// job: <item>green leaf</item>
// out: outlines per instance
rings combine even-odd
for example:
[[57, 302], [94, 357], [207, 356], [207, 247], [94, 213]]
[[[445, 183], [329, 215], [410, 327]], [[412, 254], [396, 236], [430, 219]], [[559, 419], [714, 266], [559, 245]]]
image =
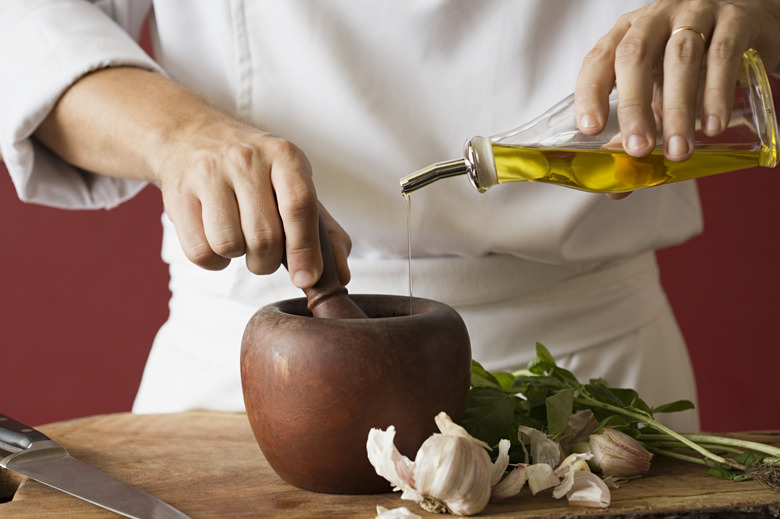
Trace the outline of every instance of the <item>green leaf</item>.
[[610, 414], [604, 418], [600, 421], [598, 426], [596, 427], [595, 431], [599, 431], [606, 427], [621, 428], [621, 427], [630, 425], [631, 422], [623, 416], [612, 414]]
[[465, 429], [474, 437], [484, 441], [490, 445], [496, 445], [502, 438], [510, 439], [517, 434], [514, 425], [514, 415], [517, 398], [498, 388], [484, 387], [475, 387], [468, 392], [467, 405], [462, 424]]
[[568, 387], [575, 388], [579, 388], [581, 385], [577, 378], [569, 371], [559, 367], [555, 366], [550, 371], [550, 376], [560, 381]]
[[616, 395], [613, 392], [610, 388], [598, 382], [592, 382], [585, 386], [585, 390], [594, 398], [604, 403], [623, 408], [625, 405], [621, 399]]
[[527, 392], [534, 390], [551, 393], [565, 388], [568, 386], [558, 379], [550, 376], [541, 375], [537, 376], [528, 376], [522, 375], [514, 378], [512, 390], [518, 392], [520, 392], [528, 397]]
[[635, 390], [631, 389], [619, 388], [609, 388], [612, 393], [620, 399], [624, 406], [632, 405], [633, 401], [638, 398], [638, 394]]
[[710, 468], [707, 470], [707, 474], [721, 479], [729, 480], [733, 481], [735, 478], [736, 474], [735, 474], [729, 470], [720, 468]]
[[646, 415], [651, 418], [653, 417], [653, 411], [640, 397], [636, 396], [630, 403], [629, 405], [633, 408], [642, 412]]
[[507, 391], [512, 391], [515, 379], [515, 377], [513, 374], [505, 372], [499, 372], [497, 373], [493, 373], [501, 388]]
[[652, 409], [653, 413], [661, 413], [678, 412], [696, 408], [695, 406], [691, 401], [687, 400], [678, 400], [673, 402], [658, 406]]
[[537, 341], [536, 346], [536, 355], [529, 363], [528, 370], [535, 374], [543, 375], [547, 373], [556, 366], [554, 358], [546, 347]]
[[574, 388], [569, 388], [560, 391], [546, 399], [547, 429], [548, 434], [555, 437], [563, 433], [568, 423], [572, 413], [574, 396]]
[[757, 466], [763, 461], [766, 456], [762, 454], [750, 451], [747, 451], [734, 458], [734, 461], [740, 464], [747, 466]]
[[475, 360], [472, 360], [471, 371], [471, 378], [470, 382], [472, 387], [502, 387], [494, 375], [486, 370], [480, 363]]

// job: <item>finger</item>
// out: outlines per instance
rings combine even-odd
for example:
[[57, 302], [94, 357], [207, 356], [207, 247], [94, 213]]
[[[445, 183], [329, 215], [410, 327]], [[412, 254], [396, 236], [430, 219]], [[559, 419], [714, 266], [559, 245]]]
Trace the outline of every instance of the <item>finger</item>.
[[166, 212], [174, 225], [180, 244], [185, 255], [192, 263], [209, 270], [222, 270], [230, 263], [230, 259], [220, 256], [213, 251], [209, 245], [204, 232], [201, 214], [202, 208], [199, 200], [193, 196], [166, 196], [166, 190], [163, 190]]
[[201, 198], [203, 225], [204, 233], [210, 247], [216, 254], [226, 258], [234, 258], [245, 254], [245, 245], [243, 235], [241, 231], [241, 223], [236, 199], [232, 187], [223, 182], [217, 182], [207, 188]]
[[347, 285], [351, 278], [351, 274], [348, 264], [348, 257], [352, 247], [351, 238], [331, 215], [327, 211], [320, 203], [320, 214], [323, 216], [331, 245], [339, 279], [342, 285]]
[[750, 28], [742, 18], [735, 15], [732, 9], [722, 9], [717, 24], [714, 29], [706, 56], [707, 71], [704, 85], [702, 109], [702, 129], [705, 134], [712, 137], [719, 135], [728, 127], [733, 108], [734, 92], [743, 51], [750, 46]]
[[663, 101], [662, 114], [665, 156], [672, 161], [680, 161], [690, 158], [694, 150], [694, 138], [699, 82], [705, 50], [704, 34], [692, 27], [703, 27], [702, 22], [690, 22], [699, 24], [694, 26], [683, 25], [672, 31], [666, 44], [663, 63]]
[[245, 260], [248, 269], [255, 274], [261, 275], [275, 272], [281, 264], [284, 254], [284, 243], [285, 239], [281, 220], [276, 209], [276, 203], [272, 196], [266, 195], [264, 190], [250, 189], [237, 189], [241, 220], [241, 226], [246, 246], [246, 255]]
[[623, 148], [629, 155], [641, 157], [650, 153], [655, 148], [656, 132], [655, 115], [653, 111], [654, 67], [662, 54], [664, 41], [656, 36], [663, 26], [660, 17], [645, 16], [635, 20], [617, 47], [615, 54], [615, 73], [618, 96], [617, 114], [621, 131]]
[[232, 178], [234, 196], [238, 205], [239, 227], [241, 231], [246, 255], [245, 260], [248, 269], [255, 274], [261, 275], [275, 272], [281, 264], [284, 253], [284, 234], [269, 175], [270, 160], [261, 160], [255, 148], [241, 147], [241, 153], [229, 155], [242, 157], [232, 162]]
[[614, 51], [628, 28], [630, 24], [625, 17], [620, 19], [612, 29], [605, 36], [600, 39], [584, 58], [576, 82], [574, 98], [577, 117], [577, 123], [580, 131], [587, 135], [594, 135], [600, 133], [606, 125], [609, 113], [609, 96], [614, 86], [615, 79], [614, 66]]
[[312, 287], [320, 278], [323, 267], [319, 238], [319, 210], [315, 187], [311, 175], [311, 167], [302, 152], [290, 142], [281, 141], [277, 144], [278, 149], [274, 155], [271, 170], [271, 178], [285, 235], [285, 252], [287, 260], [287, 267], [294, 285], [300, 288]]

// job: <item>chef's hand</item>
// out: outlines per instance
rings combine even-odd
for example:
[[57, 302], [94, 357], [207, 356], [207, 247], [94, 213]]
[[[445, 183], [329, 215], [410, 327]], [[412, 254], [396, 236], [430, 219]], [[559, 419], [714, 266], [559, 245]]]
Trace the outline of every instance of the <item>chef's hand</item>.
[[321, 212], [326, 222], [340, 279], [345, 285], [349, 280], [347, 258], [351, 245], [349, 237], [318, 202], [309, 162], [302, 151], [290, 142], [273, 136], [216, 110], [201, 98], [158, 74], [132, 68], [114, 68], [94, 72], [79, 80], [66, 92], [34, 135], [65, 160], [88, 171], [114, 176], [147, 180], [159, 184], [167, 213], [174, 225], [184, 252], [192, 262], [207, 269], [223, 269], [234, 258], [245, 256], [248, 269], [257, 274], [268, 274], [278, 269], [284, 256], [293, 283], [300, 288], [310, 287], [319, 279], [322, 270], [317, 217]]
[[654, 147], [657, 128], [652, 105], [655, 86], [663, 86], [663, 102], [661, 116], [663, 121], [664, 153], [669, 160], [680, 161], [690, 158], [693, 152], [696, 100], [702, 63], [706, 63], [703, 95], [702, 124], [705, 135], [716, 136], [727, 127], [732, 109], [732, 98], [742, 53], [749, 48], [757, 50], [768, 70], [776, 70], [780, 61], [780, 0], [658, 0], [650, 5], [622, 16], [608, 33], [600, 39], [584, 60], [576, 83], [575, 100], [579, 127], [584, 134], [595, 135], [604, 129], [608, 112], [608, 97], [614, 85], [618, 88], [618, 116], [624, 148], [628, 154], [639, 157], [649, 154]]
[[218, 114], [203, 124], [177, 132], [169, 152], [161, 154], [162, 158], [155, 169], [167, 212], [175, 227], [184, 252], [191, 261], [207, 269], [223, 269], [234, 258], [245, 256], [248, 269], [256, 274], [269, 274], [277, 270], [284, 256], [293, 283], [300, 288], [310, 287], [319, 279], [322, 269], [318, 229], [318, 214], [322, 214], [328, 228], [341, 281], [347, 283], [349, 278], [346, 260], [351, 244], [349, 238], [339, 225], [318, 202], [309, 162], [303, 152], [292, 143]]

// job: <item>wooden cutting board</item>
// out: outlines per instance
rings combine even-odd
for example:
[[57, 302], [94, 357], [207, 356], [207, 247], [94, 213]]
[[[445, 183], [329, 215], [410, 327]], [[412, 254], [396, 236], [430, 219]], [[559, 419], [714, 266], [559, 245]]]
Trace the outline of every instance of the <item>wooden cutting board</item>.
[[[389, 508], [405, 506], [422, 517], [442, 517], [422, 511], [414, 502], [401, 500], [397, 493], [374, 495], [329, 495], [300, 490], [281, 481], [267, 464], [255, 442], [244, 414], [193, 412], [178, 414], [156, 415], [111, 414], [49, 424], [38, 428], [67, 448], [72, 455], [169, 503], [195, 519], [204, 518], [282, 517], [289, 518], [374, 518], [377, 504]], [[656, 458], [648, 475], [612, 491], [612, 504], [606, 511], [568, 507], [566, 502], [553, 499], [549, 494], [533, 496], [525, 490], [519, 496], [498, 504], [490, 504], [480, 517], [501, 518], [653, 518], [668, 517], [696, 519], [717, 518], [780, 517], [780, 493], [773, 492], [754, 482], [735, 483], [706, 476], [699, 466], [665, 458]], [[116, 515], [34, 481], [21, 478], [0, 468], [0, 498], [13, 496], [12, 500], [0, 503], [0, 515], [3, 519], [76, 518], [110, 518]], [[749, 438], [768, 443], [780, 444], [780, 433], [748, 433]]]

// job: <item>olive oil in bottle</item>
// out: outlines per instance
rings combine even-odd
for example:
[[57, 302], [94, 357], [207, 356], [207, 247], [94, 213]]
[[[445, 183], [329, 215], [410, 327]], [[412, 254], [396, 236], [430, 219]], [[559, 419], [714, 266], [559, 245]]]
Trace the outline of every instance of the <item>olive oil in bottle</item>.
[[[765, 69], [757, 53], [750, 49], [743, 54], [733, 97], [733, 109], [728, 127], [718, 136], [706, 136], [702, 130], [700, 114], [695, 119], [694, 154], [690, 159], [679, 162], [668, 161], [663, 155], [663, 135], [658, 136], [656, 148], [650, 155], [640, 158], [633, 157], [622, 151], [620, 129], [617, 119], [617, 92], [614, 88], [609, 99], [610, 111], [606, 128], [597, 135], [584, 135], [577, 127], [573, 94], [560, 102], [536, 119], [515, 129], [490, 137], [477, 136], [467, 141], [464, 158], [434, 164], [401, 179], [401, 190], [404, 195], [442, 178], [466, 174], [480, 193], [496, 185], [523, 181], [548, 183], [591, 192], [623, 192], [758, 166], [775, 167], [778, 163], [778, 127], [771, 90]], [[653, 106], [661, 107], [662, 94]], [[663, 85], [656, 85], [656, 92], [660, 93]], [[662, 121], [662, 113], [657, 113], [657, 119]]]
[[759, 151], [711, 150], [697, 150], [688, 161], [672, 162], [665, 158], [661, 150], [655, 150], [650, 155], [640, 158], [633, 157], [622, 151], [610, 151], [602, 149], [547, 149], [494, 145], [492, 149], [499, 184], [522, 181], [549, 183], [586, 191], [618, 193], [726, 172], [749, 168], [758, 165]]

